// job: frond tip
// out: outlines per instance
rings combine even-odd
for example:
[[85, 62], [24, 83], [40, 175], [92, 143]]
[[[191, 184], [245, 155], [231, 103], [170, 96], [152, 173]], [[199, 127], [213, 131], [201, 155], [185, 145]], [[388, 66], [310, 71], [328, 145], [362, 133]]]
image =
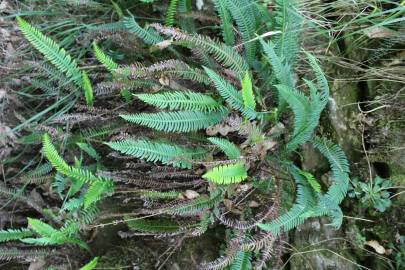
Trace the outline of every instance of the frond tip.
[[230, 184], [239, 183], [246, 179], [248, 175], [245, 167], [243, 163], [233, 163], [235, 164], [230, 164], [218, 166], [208, 171], [202, 176], [203, 178], [215, 183], [220, 184]]

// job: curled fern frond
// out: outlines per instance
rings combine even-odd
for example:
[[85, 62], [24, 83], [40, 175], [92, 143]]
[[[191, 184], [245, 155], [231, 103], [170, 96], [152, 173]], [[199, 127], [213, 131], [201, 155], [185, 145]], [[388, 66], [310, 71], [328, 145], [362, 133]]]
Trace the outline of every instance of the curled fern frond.
[[225, 139], [221, 138], [213, 137], [208, 138], [208, 140], [212, 143], [218, 146], [226, 155], [230, 160], [239, 158], [241, 154], [239, 149], [236, 145], [229, 141]]
[[216, 124], [220, 122], [228, 114], [228, 110], [223, 110], [206, 113], [205, 112], [193, 111], [183, 111], [169, 112], [147, 113], [143, 113], [128, 115], [119, 115], [124, 119], [130, 122], [149, 127], [160, 131], [171, 132], [188, 132], [203, 129]]
[[170, 92], [154, 94], [140, 94], [134, 95], [144, 102], [157, 107], [161, 109], [178, 110], [200, 111], [207, 112], [216, 110], [220, 108], [220, 104], [211, 97], [203, 94], [189, 91], [173, 91], [175, 92]]
[[230, 164], [218, 166], [208, 171], [202, 176], [203, 178], [215, 183], [220, 184], [231, 184], [238, 183], [242, 181], [248, 177], [246, 169], [243, 163], [237, 163], [233, 164]]
[[171, 144], [156, 142], [145, 140], [139, 140], [135, 141], [131, 140], [123, 140], [125, 141], [110, 142], [106, 144], [115, 150], [120, 152], [126, 154], [148, 161], [154, 162], [158, 161], [164, 164], [169, 164], [175, 167], [186, 168], [191, 168], [190, 160], [200, 158], [207, 152], [195, 149], [190, 149]]

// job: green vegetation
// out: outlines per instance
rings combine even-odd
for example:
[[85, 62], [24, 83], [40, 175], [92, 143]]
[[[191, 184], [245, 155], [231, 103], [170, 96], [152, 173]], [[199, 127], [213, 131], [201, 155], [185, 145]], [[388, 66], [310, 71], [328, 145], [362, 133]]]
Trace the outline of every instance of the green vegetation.
[[[350, 3], [283, 0], [214, 0], [210, 4], [187, 0], [145, 1], [58, 1], [48, 4], [44, 1], [5, 1], [6, 18], [15, 28], [15, 40], [6, 41], [21, 46], [1, 79], [5, 90], [0, 86], [0, 109], [6, 117], [0, 117], [0, 172], [3, 178], [0, 188], [0, 218], [4, 216], [0, 229], [0, 261], [38, 269], [94, 269], [112, 266], [107, 261], [126, 261], [126, 258], [106, 258], [112, 249], [136, 250], [126, 244], [135, 239], [145, 250], [131, 263], [146, 269], [164, 269], [169, 263], [184, 269], [236, 269], [297, 269], [296, 255], [318, 254], [322, 257], [329, 247], [314, 251], [306, 249], [319, 244], [311, 242], [295, 247], [300, 230], [315, 221], [328, 238], [318, 243], [339, 239], [331, 234], [345, 232], [353, 254], [346, 254], [346, 246], [331, 253], [352, 267], [369, 268], [368, 253], [374, 252], [377, 269], [400, 269], [404, 264], [403, 223], [388, 224], [401, 211], [400, 198], [403, 194], [402, 165], [394, 159], [382, 162], [377, 140], [401, 140], [402, 120], [392, 120], [390, 115], [378, 115], [386, 108], [392, 108], [393, 117], [400, 115], [404, 77], [399, 68], [404, 57], [386, 65], [385, 54], [393, 57], [402, 40], [405, 4], [388, 1]], [[184, 239], [214, 237], [219, 246], [213, 251], [217, 258], [207, 258], [198, 251], [196, 257], [181, 259], [174, 254], [180, 252]], [[161, 254], [154, 265], [144, 266], [149, 248]], [[392, 147], [385, 151], [402, 160], [403, 155], [398, 143], [385, 143]], [[361, 73], [363, 77], [339, 80], [350, 73], [347, 69]], [[346, 86], [352, 79], [356, 93], [345, 93]], [[378, 120], [380, 116], [396, 129], [391, 134], [387, 122]], [[126, 264], [112, 263], [117, 269], [128, 268]], [[396, 92], [381, 93], [382, 89], [401, 89]], [[214, 247], [198, 246], [196, 250], [206, 250]], [[308, 233], [320, 234], [316, 226]], [[383, 224], [374, 224], [381, 214]], [[308, 265], [309, 269], [322, 269], [317, 265]], [[377, 135], [370, 127], [379, 125]], [[376, 226], [369, 230], [367, 222]], [[22, 211], [13, 211], [16, 204]], [[317, 262], [309, 257], [306, 263]]]

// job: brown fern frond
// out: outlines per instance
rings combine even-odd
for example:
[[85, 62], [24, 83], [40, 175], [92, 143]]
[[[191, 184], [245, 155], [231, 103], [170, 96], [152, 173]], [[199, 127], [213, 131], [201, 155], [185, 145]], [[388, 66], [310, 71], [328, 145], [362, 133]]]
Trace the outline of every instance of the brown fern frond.
[[277, 206], [273, 205], [273, 206], [267, 208], [266, 211], [262, 212], [258, 214], [253, 218], [248, 221], [245, 221], [227, 218], [224, 214], [218, 214], [217, 217], [220, 222], [228, 227], [229, 227], [240, 230], [245, 230], [250, 229], [256, 227], [258, 223], [262, 223], [265, 219], [267, 219], [270, 217], [276, 218], [275, 214], [277, 213]]
[[213, 261], [206, 263], [201, 264], [199, 267], [200, 270], [221, 270], [225, 268], [230, 265], [233, 261], [235, 257], [235, 253], [229, 255], [223, 256], [220, 257]]
[[1, 247], [0, 250], [0, 260], [6, 261], [15, 260], [19, 260], [23, 259], [28, 261], [32, 261], [38, 258], [48, 256], [56, 251], [51, 249], [45, 248], [28, 248], [6, 247]]

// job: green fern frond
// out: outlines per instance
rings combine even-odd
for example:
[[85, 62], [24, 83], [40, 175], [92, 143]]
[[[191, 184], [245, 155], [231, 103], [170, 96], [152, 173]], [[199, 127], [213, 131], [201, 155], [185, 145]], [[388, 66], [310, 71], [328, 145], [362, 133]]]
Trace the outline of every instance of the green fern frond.
[[45, 236], [50, 237], [58, 231], [51, 226], [45, 223], [38, 219], [28, 218], [28, 222], [29, 228], [30, 228], [36, 233], [42, 236]]
[[245, 76], [244, 77], [241, 82], [242, 89], [241, 92], [242, 92], [242, 96], [245, 108], [249, 108], [250, 109], [255, 110], [256, 106], [256, 102], [253, 90], [252, 82], [250, 78], [249, 72], [246, 72]]
[[257, 117], [257, 113], [253, 109], [249, 108], [245, 108], [244, 101], [241, 93], [236, 90], [233, 86], [212, 70], [208, 68], [204, 67], [205, 71], [213, 82], [215, 86], [219, 93], [232, 108], [239, 111], [246, 117], [251, 120], [255, 119]]
[[250, 251], [245, 251], [241, 250], [237, 252], [230, 266], [229, 265], [229, 270], [249, 270], [253, 269], [252, 266], [251, 260], [252, 252]]
[[154, 45], [158, 43], [163, 41], [163, 39], [157, 32], [150, 28], [145, 29], [139, 26], [132, 15], [128, 17], [124, 17], [123, 22], [123, 23], [127, 30], [133, 33], [140, 38], [147, 44], [150, 45]]
[[239, 183], [246, 179], [248, 177], [246, 169], [243, 163], [237, 163], [233, 164], [221, 165], [213, 168], [208, 171], [202, 176], [203, 178], [215, 183], [220, 184], [226, 184], [224, 185], [230, 184]]
[[320, 193], [321, 191], [321, 187], [319, 183], [316, 179], [311, 173], [304, 171], [303, 172], [301, 169], [300, 174], [303, 175], [311, 187], [312, 187], [315, 192]]
[[18, 240], [28, 237], [32, 236], [33, 234], [31, 230], [23, 228], [24, 229], [16, 229], [0, 230], [0, 242], [5, 242], [9, 241]]
[[271, 42], [267, 43], [262, 38], [260, 41], [266, 56], [266, 58], [271, 65], [272, 67], [272, 71], [276, 77], [280, 84], [286, 85], [287, 86], [292, 87], [294, 86], [293, 79], [293, 73], [288, 63], [284, 63], [282, 58], [278, 55], [277, 54], [275, 50], [275, 45]]
[[227, 8], [226, 3], [226, 1], [222, 0], [214, 0], [214, 5], [217, 12], [221, 20], [221, 26], [223, 39], [225, 43], [229, 46], [230, 46], [234, 45], [235, 39], [233, 31], [232, 18], [230, 13]]
[[155, 233], [169, 233], [176, 232], [180, 227], [178, 223], [168, 219], [147, 220], [145, 219], [132, 219], [128, 217], [127, 217], [123, 220], [125, 220], [129, 228], [132, 230], [144, 232]]
[[71, 58], [64, 49], [59, 47], [57, 43], [52, 40], [44, 35], [37, 29], [21, 18], [17, 16], [17, 22], [21, 31], [31, 44], [39, 51], [44, 55], [46, 59], [56, 66], [59, 70], [66, 74], [68, 78], [73, 80], [77, 86], [82, 87], [82, 76], [80, 71], [75, 60]]
[[143, 113], [128, 115], [119, 115], [124, 119], [130, 122], [149, 127], [160, 131], [171, 132], [188, 132], [203, 129], [216, 124], [220, 122], [223, 118], [227, 116], [228, 112], [227, 110], [221, 110], [207, 113], [196, 111], [183, 111], [169, 112], [147, 113]]
[[93, 258], [89, 263], [88, 263], [79, 269], [82, 270], [90, 270], [94, 269], [97, 265], [98, 261], [98, 257]]
[[314, 196], [312, 192], [312, 188], [307, 185], [306, 182], [301, 174], [299, 174], [299, 169], [294, 166], [289, 166], [288, 169], [292, 174], [297, 185], [297, 193], [296, 200], [292, 207], [285, 213], [270, 223], [266, 224], [257, 224], [262, 229], [277, 234], [282, 230], [286, 232], [294, 228], [303, 223], [309, 217], [313, 215], [313, 209], [316, 205], [316, 201]]
[[65, 174], [69, 171], [70, 167], [69, 166], [58, 153], [56, 149], [52, 143], [48, 134], [43, 135], [43, 152], [44, 154], [55, 169], [63, 174]]
[[257, 42], [255, 40], [256, 25], [254, 12], [252, 11], [253, 3], [247, 0], [225, 0], [227, 7], [238, 27], [242, 40], [245, 52], [246, 58], [249, 63], [252, 63], [255, 58], [256, 52], [256, 47]]
[[93, 50], [98, 61], [103, 64], [103, 65], [106, 69], [112, 73], [120, 66], [116, 63], [114, 61], [111, 57], [105, 54], [98, 46], [96, 42], [93, 42]]
[[144, 102], [157, 107], [161, 109], [178, 110], [200, 111], [207, 112], [213, 111], [219, 109], [221, 105], [211, 97], [203, 94], [189, 91], [174, 91], [172, 92], [161, 93], [153, 94], [140, 94], [134, 95]]
[[328, 190], [325, 196], [330, 200], [338, 204], [343, 200], [346, 195], [347, 191], [349, 187], [349, 164], [345, 154], [339, 146], [334, 144], [328, 140], [324, 138], [314, 137], [312, 141], [314, 146], [324, 155], [329, 162], [332, 172], [332, 176], [333, 184]]
[[93, 106], [93, 99], [94, 99], [93, 95], [93, 91], [91, 83], [89, 78], [86, 72], [84, 70], [82, 73], [82, 89], [83, 87], [86, 103], [89, 106]]
[[176, 13], [177, 8], [178, 0], [170, 0], [166, 13], [165, 25], [168, 26], [172, 26], [174, 23], [174, 17]]
[[213, 137], [208, 138], [208, 140], [212, 143], [218, 146], [226, 155], [229, 159], [236, 159], [240, 157], [241, 153], [239, 149], [236, 145], [229, 141], [225, 139], [221, 138]]
[[105, 143], [111, 148], [124, 154], [127, 154], [147, 161], [154, 162], [158, 161], [164, 164], [169, 164], [175, 167], [186, 168], [191, 168], [190, 160], [196, 159], [200, 158], [206, 154], [206, 150], [203, 151], [199, 149], [190, 149], [182, 147], [172, 144], [162, 143], [144, 140], [139, 140], [135, 141], [131, 140], [126, 140], [122, 141]]
[[91, 203], [95, 203], [101, 196], [101, 190], [104, 193], [112, 193], [113, 185], [112, 181], [109, 179], [95, 176], [93, 173], [88, 170], [69, 166], [58, 153], [56, 149], [51, 142], [48, 134], [44, 134], [43, 139], [43, 152], [49, 161], [53, 166], [59, 173], [67, 176], [77, 181], [74, 186], [78, 189], [85, 183], [90, 183], [92, 188], [90, 189], [91, 193], [86, 193], [85, 198], [85, 208], [87, 208]]

